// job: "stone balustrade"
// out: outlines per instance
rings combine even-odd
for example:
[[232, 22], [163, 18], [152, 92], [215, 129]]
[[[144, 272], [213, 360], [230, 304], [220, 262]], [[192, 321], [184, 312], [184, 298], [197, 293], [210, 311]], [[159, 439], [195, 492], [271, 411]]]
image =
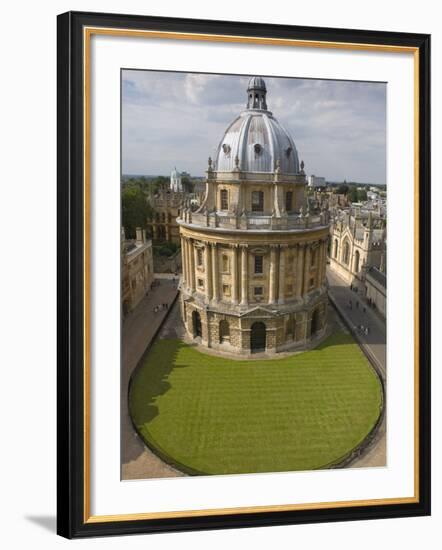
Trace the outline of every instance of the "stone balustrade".
[[260, 216], [247, 214], [237, 215], [219, 214], [215, 212], [205, 213], [192, 213], [188, 211], [183, 214], [183, 218], [179, 221], [202, 227], [229, 229], [260, 230], [301, 230], [324, 226], [328, 224], [327, 213], [322, 213], [318, 215], [300, 215], [300, 214], [281, 216], [282, 217], [261, 215]]

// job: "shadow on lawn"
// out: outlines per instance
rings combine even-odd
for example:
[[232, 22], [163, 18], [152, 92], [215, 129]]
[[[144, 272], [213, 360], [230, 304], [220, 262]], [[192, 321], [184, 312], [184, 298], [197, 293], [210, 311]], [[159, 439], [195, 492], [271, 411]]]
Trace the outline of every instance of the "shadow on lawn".
[[186, 364], [176, 364], [176, 360], [181, 348], [187, 347], [181, 340], [165, 340], [158, 341], [143, 359], [131, 380], [128, 393], [130, 414], [134, 423], [140, 427], [152, 421], [158, 414], [158, 408], [155, 403], [158, 397], [165, 394], [172, 387], [168, 381], [170, 373], [176, 369], [185, 368]]

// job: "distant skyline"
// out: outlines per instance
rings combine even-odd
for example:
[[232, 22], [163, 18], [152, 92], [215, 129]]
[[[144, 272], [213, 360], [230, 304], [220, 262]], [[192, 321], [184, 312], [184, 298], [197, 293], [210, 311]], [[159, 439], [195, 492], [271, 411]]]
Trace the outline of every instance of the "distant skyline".
[[[247, 97], [246, 90], [249, 77], [245, 76], [124, 70], [122, 76], [122, 174], [169, 175], [174, 166], [195, 176], [204, 176], [209, 155], [213, 157], [226, 128], [245, 107]], [[300, 159], [304, 160], [307, 175], [323, 176], [330, 181], [352, 181], [386, 184], [386, 84], [359, 82], [265, 77], [268, 109], [291, 134], [297, 147]]]

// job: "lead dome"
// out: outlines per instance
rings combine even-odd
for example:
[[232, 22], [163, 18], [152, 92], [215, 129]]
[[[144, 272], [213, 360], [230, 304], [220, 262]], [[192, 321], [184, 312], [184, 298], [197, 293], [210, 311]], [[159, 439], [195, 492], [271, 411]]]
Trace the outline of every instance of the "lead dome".
[[239, 168], [242, 172], [273, 173], [278, 168], [282, 174], [296, 175], [300, 172], [298, 155], [295, 144], [289, 133], [279, 122], [267, 108], [266, 97], [267, 92], [264, 78], [254, 76], [250, 79], [247, 90], [247, 107], [227, 128], [218, 146], [215, 158], [215, 169], [219, 172], [230, 172]]

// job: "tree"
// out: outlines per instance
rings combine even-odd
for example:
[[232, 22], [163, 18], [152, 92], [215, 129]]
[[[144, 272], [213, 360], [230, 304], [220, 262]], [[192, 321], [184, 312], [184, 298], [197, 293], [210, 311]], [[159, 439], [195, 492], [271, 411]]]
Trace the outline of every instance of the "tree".
[[151, 208], [146, 199], [146, 195], [140, 187], [136, 186], [130, 186], [122, 190], [122, 223], [128, 238], [135, 238], [137, 227], [145, 228], [147, 219], [151, 214]]
[[169, 187], [170, 183], [170, 178], [163, 176], [158, 176], [151, 181], [151, 190], [154, 194], [161, 189], [165, 189]]
[[182, 176], [181, 181], [183, 189], [185, 192], [192, 193], [194, 189], [194, 182], [187, 176]]
[[354, 202], [358, 202], [358, 191], [356, 187], [353, 186], [349, 188], [348, 194], [348, 198], [352, 203]]
[[358, 190], [358, 192], [357, 197], [359, 202], [367, 201], [367, 191], [365, 190]]
[[349, 187], [345, 183], [338, 186], [336, 193], [341, 194], [347, 195], [348, 191], [349, 191]]

